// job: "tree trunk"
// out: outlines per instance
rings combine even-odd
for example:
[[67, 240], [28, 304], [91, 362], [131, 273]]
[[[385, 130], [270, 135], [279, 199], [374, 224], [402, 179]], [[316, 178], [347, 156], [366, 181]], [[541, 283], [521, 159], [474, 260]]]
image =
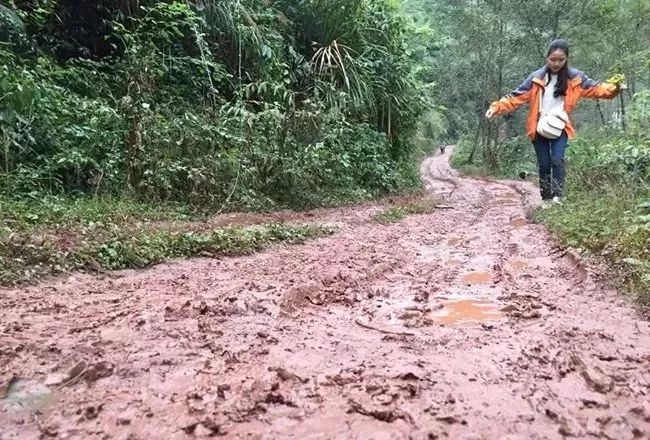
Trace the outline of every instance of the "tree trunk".
[[624, 95], [623, 93], [619, 93], [619, 98], [621, 114], [621, 122], [623, 131], [626, 131], [626, 115], [625, 110]]
[[553, 26], [553, 34], [552, 39], [554, 40], [558, 38], [559, 29], [559, 25], [561, 10], [558, 8], [555, 13], [555, 18]]
[[391, 129], [392, 117], [392, 109], [391, 102], [389, 99], [388, 106], [388, 125], [387, 130], [388, 139], [392, 144], [392, 133]]
[[4, 157], [5, 173], [4, 177], [6, 189], [8, 190], [10, 181], [9, 173], [10, 169], [10, 152], [11, 140], [9, 131], [7, 128], [6, 132], [0, 129], [0, 132], [3, 148]]
[[596, 105], [601, 119], [602, 125], [606, 125], [606, 122], [604, 114], [601, 107], [600, 102], [599, 100], [596, 100]]
[[482, 153], [483, 161], [489, 165], [490, 167], [491, 144], [493, 123], [489, 120], [486, 125], [486, 132], [484, 133], [483, 140], [482, 145], [483, 143]]
[[127, 191], [132, 190], [133, 184], [135, 161], [139, 151], [141, 150], [142, 143], [141, 126], [141, 117], [138, 115], [134, 115], [131, 119], [130, 128], [125, 145], [126, 149], [125, 154], [125, 180]]
[[482, 130], [483, 124], [482, 120], [479, 120], [479, 123], [476, 130], [476, 133], [470, 154], [467, 160], [467, 164], [471, 164], [473, 163], [475, 154], [478, 146], [480, 135]]

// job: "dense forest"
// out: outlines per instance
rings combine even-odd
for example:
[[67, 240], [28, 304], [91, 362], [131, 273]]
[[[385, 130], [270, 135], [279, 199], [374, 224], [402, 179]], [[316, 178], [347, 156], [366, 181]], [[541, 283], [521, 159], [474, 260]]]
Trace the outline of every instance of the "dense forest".
[[3, 78], [3, 179], [6, 194], [43, 193], [109, 195], [130, 195], [151, 201], [180, 201], [205, 208], [270, 208], [280, 206], [303, 207], [320, 203], [379, 194], [416, 184], [411, 137], [424, 104], [412, 75], [413, 64], [406, 49], [408, 36], [405, 21], [385, 2], [350, 1], [213, 1], [209, 2], [111, 1], [92, 2], [26, 1], [3, 8], [4, 40], [12, 44], [2, 49]]
[[[584, 102], [575, 116], [580, 135], [569, 150], [570, 191], [565, 209], [544, 212], [539, 216], [571, 244], [611, 255], [636, 284], [650, 281], [650, 192], [650, 4], [640, 0], [537, 1], [491, 0], [202, 0], [188, 1], [119, 0], [11, 0], [0, 6], [0, 203], [2, 211], [3, 280], [23, 279], [17, 270], [32, 260], [21, 255], [28, 245], [36, 260], [50, 267], [64, 266], [69, 252], [47, 234], [35, 244], [33, 230], [56, 232], [61, 226], [80, 225], [84, 240], [115, 225], [111, 238], [121, 245], [107, 250], [105, 236], [91, 252], [102, 266], [119, 267], [156, 261], [169, 250], [156, 250], [155, 256], [119, 257], [124, 252], [120, 226], [135, 219], [166, 220], [225, 211], [299, 209], [357, 201], [419, 188], [419, 160], [439, 143], [458, 143], [452, 163], [465, 172], [511, 176], [535, 171], [532, 148], [523, 135], [524, 111], [490, 122], [482, 117], [490, 102], [514, 89], [531, 71], [543, 65], [548, 43], [557, 36], [569, 39], [572, 49], [570, 64], [603, 81], [615, 73], [624, 73], [629, 89], [614, 101]], [[89, 264], [85, 256], [76, 266]]]

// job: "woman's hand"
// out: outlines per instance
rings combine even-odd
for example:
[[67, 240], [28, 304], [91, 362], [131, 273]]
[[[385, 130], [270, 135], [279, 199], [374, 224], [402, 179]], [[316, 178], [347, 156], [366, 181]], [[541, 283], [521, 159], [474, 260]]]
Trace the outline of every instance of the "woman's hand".
[[627, 84], [623, 84], [625, 83], [618, 85], [618, 89], [621, 91], [627, 90], [628, 88]]
[[486, 111], [485, 116], [488, 120], [489, 119], [493, 118], [495, 115], [495, 111], [491, 108], [490, 108]]

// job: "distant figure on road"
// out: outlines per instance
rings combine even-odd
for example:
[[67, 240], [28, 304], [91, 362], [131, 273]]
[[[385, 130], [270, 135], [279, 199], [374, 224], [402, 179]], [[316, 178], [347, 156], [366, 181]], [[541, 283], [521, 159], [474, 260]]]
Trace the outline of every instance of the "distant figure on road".
[[447, 145], [441, 144], [439, 147], [441, 154], [442, 155], [446, 154], [445, 153], [445, 150], [446, 146]]

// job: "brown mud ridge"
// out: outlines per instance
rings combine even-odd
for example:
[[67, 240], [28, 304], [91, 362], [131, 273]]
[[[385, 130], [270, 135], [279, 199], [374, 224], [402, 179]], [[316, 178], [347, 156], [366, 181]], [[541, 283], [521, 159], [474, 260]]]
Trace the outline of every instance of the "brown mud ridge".
[[171, 439], [214, 437], [252, 439], [551, 439], [568, 437], [618, 439], [648, 438], [650, 431], [650, 328], [625, 298], [593, 281], [595, 276], [576, 259], [554, 246], [545, 229], [526, 220], [537, 201], [532, 186], [513, 182], [491, 182], [458, 178], [448, 165], [446, 156], [436, 156], [423, 163], [422, 172], [428, 190], [442, 197], [451, 208], [411, 217], [397, 224], [381, 225], [371, 219], [379, 207], [316, 211], [312, 221], [339, 224], [337, 234], [298, 246], [281, 246], [258, 254], [236, 258], [188, 260], [159, 265], [149, 270], [112, 273], [102, 277], [78, 275], [28, 288], [0, 291], [0, 438]]

